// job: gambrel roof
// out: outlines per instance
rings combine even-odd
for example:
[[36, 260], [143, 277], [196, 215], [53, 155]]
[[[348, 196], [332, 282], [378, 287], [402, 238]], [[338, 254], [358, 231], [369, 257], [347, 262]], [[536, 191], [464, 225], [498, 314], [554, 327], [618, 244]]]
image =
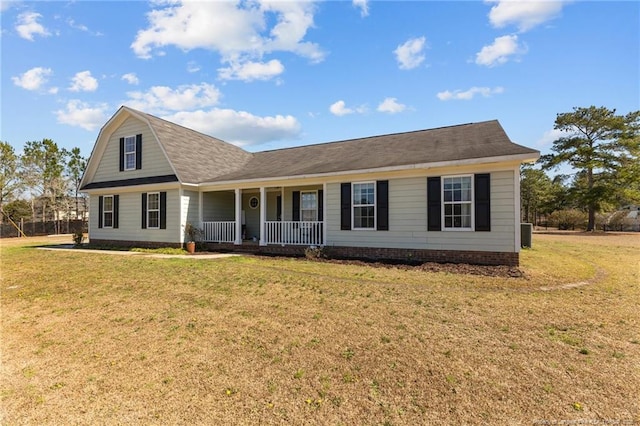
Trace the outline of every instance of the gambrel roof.
[[154, 116], [123, 105], [101, 130], [82, 182], [83, 189], [99, 187], [100, 183], [89, 183], [104, 150], [105, 139], [128, 117], [135, 117], [147, 124], [162, 148], [175, 173], [174, 180], [187, 184], [209, 183], [342, 173], [393, 168], [430, 167], [468, 162], [485, 162], [515, 160], [525, 161], [538, 159], [539, 151], [512, 143], [497, 120], [348, 140], [252, 153], [226, 142]]

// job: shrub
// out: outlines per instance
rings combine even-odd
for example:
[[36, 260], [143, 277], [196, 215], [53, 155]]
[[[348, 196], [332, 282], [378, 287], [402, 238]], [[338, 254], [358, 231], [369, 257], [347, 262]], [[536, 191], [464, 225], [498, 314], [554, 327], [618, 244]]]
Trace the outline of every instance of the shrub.
[[328, 254], [326, 249], [322, 246], [310, 246], [305, 249], [304, 253], [306, 258], [312, 260], [328, 259]]
[[564, 210], [554, 211], [549, 217], [549, 223], [561, 230], [574, 230], [577, 228], [586, 228], [587, 220], [587, 213], [573, 209]]
[[82, 229], [82, 227], [77, 227], [72, 236], [75, 248], [76, 247], [80, 247], [84, 241], [85, 239], [84, 233]]

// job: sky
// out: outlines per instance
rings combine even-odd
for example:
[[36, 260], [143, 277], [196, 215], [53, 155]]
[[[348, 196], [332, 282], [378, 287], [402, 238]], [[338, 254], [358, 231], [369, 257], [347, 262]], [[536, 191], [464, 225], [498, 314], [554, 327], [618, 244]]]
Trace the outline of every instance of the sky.
[[259, 0], [225, 1], [1, 1], [0, 140], [11, 143], [18, 154], [26, 142], [49, 138], [68, 150], [77, 147], [88, 158], [101, 128], [122, 104], [180, 124], [254, 151], [259, 151], [498, 119], [512, 141], [547, 153], [559, 134], [552, 129], [557, 113], [571, 112], [574, 107], [604, 106], [623, 114], [640, 109], [640, 1], [373, 1], [369, 0], [306, 2]]

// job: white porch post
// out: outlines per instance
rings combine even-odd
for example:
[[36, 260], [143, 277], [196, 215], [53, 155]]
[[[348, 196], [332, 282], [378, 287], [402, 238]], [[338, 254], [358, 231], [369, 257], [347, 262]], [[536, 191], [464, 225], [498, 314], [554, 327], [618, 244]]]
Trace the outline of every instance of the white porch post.
[[202, 191], [199, 191], [199, 198], [198, 205], [199, 203], [198, 210], [198, 223], [199, 221], [198, 227], [202, 229], [203, 223], [203, 195]]
[[234, 244], [238, 245], [242, 245], [242, 190], [236, 187], [235, 192], [235, 217], [236, 235], [235, 239]]
[[265, 225], [266, 217], [266, 192], [265, 187], [260, 187], [260, 203], [259, 201], [260, 209], [260, 235], [259, 246], [263, 246], [267, 244], [265, 231], [266, 227]]
[[327, 186], [326, 182], [324, 183], [323, 184], [323, 212], [322, 233], [322, 245], [327, 245]]

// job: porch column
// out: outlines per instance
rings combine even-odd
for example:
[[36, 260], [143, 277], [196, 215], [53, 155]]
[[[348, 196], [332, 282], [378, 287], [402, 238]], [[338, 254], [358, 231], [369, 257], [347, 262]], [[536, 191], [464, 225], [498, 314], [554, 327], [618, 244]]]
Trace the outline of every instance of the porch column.
[[260, 187], [260, 200], [259, 204], [260, 208], [260, 236], [259, 245], [262, 246], [267, 245], [265, 230], [266, 228], [265, 224], [266, 218], [266, 204], [267, 200], [265, 187]]
[[234, 244], [238, 245], [242, 245], [242, 190], [237, 188], [235, 191], [235, 219], [236, 235], [235, 239]]
[[323, 184], [323, 212], [322, 235], [322, 245], [327, 245], [327, 190], [327, 186], [326, 182], [324, 183]]

